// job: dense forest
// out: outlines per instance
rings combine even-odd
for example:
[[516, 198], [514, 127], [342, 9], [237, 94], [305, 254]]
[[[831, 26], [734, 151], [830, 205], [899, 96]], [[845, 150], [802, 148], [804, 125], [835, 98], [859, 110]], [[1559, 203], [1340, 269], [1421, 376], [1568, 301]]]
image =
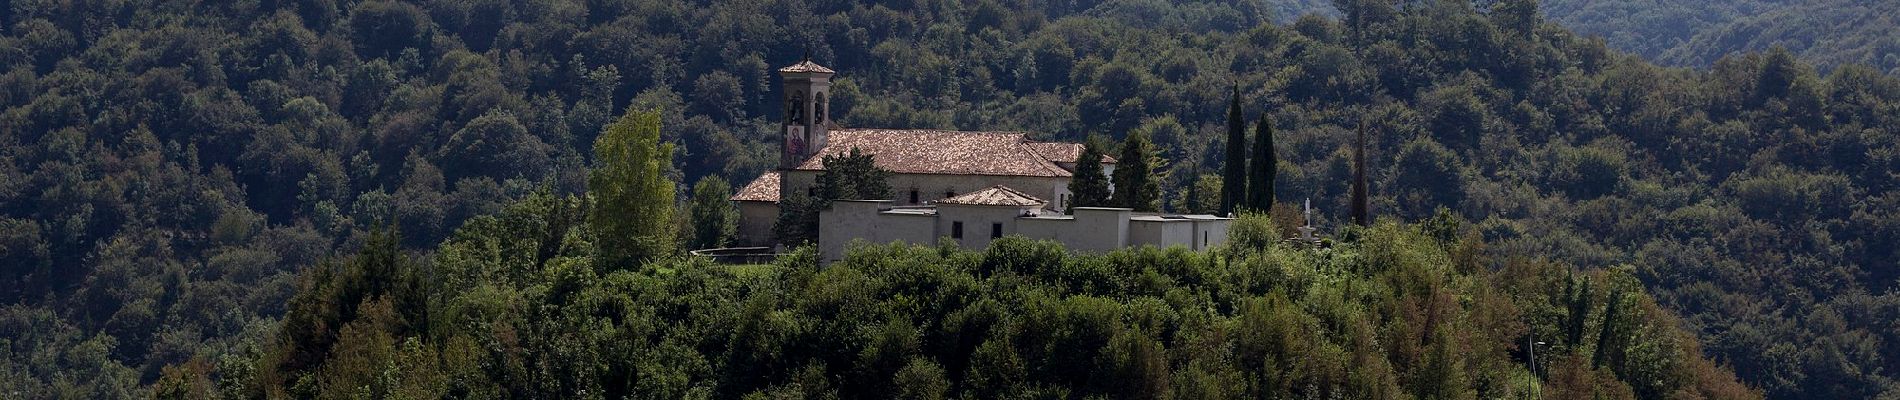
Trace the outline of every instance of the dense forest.
[[1773, 1], [1763, 0], [1679, 1], [1617, 0], [1548, 0], [1546, 10], [1552, 19], [1582, 34], [1603, 36], [1613, 48], [1632, 52], [1666, 65], [1706, 67], [1735, 52], [1765, 52], [1779, 45], [1825, 70], [1851, 64], [1866, 64], [1892, 75], [1900, 75], [1900, 24], [1894, 23], [1900, 16], [1900, 3], [1883, 1], [1825, 0]]
[[[468, 383], [500, 374], [563, 367], [636, 376], [573, 376], [556, 388], [462, 387], [562, 394], [636, 381], [725, 396], [891, 377], [853, 374], [852, 346], [869, 342], [814, 342], [769, 382], [707, 378], [732, 361], [705, 358], [759, 354], [656, 327], [719, 323], [677, 303], [646, 313], [632, 307], [670, 299], [626, 290], [697, 291], [710, 299], [746, 299], [716, 291], [762, 288], [757, 312], [789, 325], [770, 329], [829, 329], [834, 341], [888, 327], [920, 346], [941, 344], [940, 325], [839, 314], [855, 310], [783, 293], [829, 273], [790, 260], [751, 276], [669, 258], [587, 253], [609, 265], [483, 267], [509, 277], [457, 276], [448, 257], [505, 209], [592, 193], [605, 158], [594, 144], [624, 110], [658, 110], [642, 131], [674, 146], [643, 181], [683, 203], [687, 184], [711, 177], [742, 182], [771, 165], [776, 146], [775, 68], [806, 55], [840, 71], [831, 112], [846, 126], [1021, 129], [1048, 140], [1150, 138], [1166, 162], [1156, 168], [1170, 197], [1222, 170], [1226, 103], [1237, 86], [1247, 120], [1270, 119], [1280, 162], [1276, 199], [1312, 199], [1330, 232], [1344, 221], [1351, 174], [1349, 147], [1356, 127], [1368, 129], [1372, 211], [1379, 218], [1421, 222], [1446, 206], [1493, 262], [1445, 279], [1503, 279], [1482, 269], [1550, 263], [1596, 282], [1598, 294], [1627, 293], [1628, 321], [1681, 325], [1713, 360], [1771, 399], [1900, 396], [1900, 82], [1878, 67], [1833, 65], [1824, 76], [1790, 50], [1717, 57], [1705, 70], [1660, 67], [1545, 21], [1535, 0], [1401, 2], [1341, 0], [1325, 15], [1291, 15], [1313, 3], [960, 0], [9, 2], [0, 5], [0, 391], [29, 397], [140, 398], [155, 386], [263, 395], [270, 387], [302, 395], [325, 388], [323, 371], [367, 363], [493, 362], [485, 369], [420, 378]], [[1395, 310], [1360, 309], [1346, 318], [1308, 294], [1182, 289], [1207, 301], [1170, 303], [1165, 292], [1106, 286], [1046, 291], [1047, 306], [1153, 308], [1227, 322], [1295, 304], [1316, 324], [1344, 324], [1305, 340], [1332, 341], [1336, 352], [1386, 354], [1390, 371], [1368, 373], [1405, 393], [1423, 393], [1404, 350], [1346, 351], [1372, 323], [1374, 340], [1396, 341]], [[974, 384], [953, 352], [919, 347], [899, 359], [909, 379], [944, 382], [944, 394], [1105, 390], [1060, 374], [1023, 374], [1024, 381]], [[1694, 386], [1728, 394], [1726, 385], [1661, 384], [1634, 379], [1659, 364], [1598, 369], [1595, 343], [1554, 350], [1543, 380], [1620, 381], [1643, 398]], [[1523, 361], [1513, 333], [1452, 329], [1469, 353], [1458, 393], [1505, 393], [1481, 385]], [[645, 333], [649, 347], [521, 346], [586, 354], [457, 359], [493, 355], [454, 343], [533, 315], [540, 331], [495, 333], [494, 340], [571, 340], [635, 344], [595, 336]], [[1122, 330], [1120, 344], [1166, 353], [1166, 365], [1146, 369], [1198, 383], [1191, 340], [1214, 327], [1178, 321]], [[303, 324], [355, 322], [365, 349], [400, 349], [392, 357], [324, 362], [328, 354], [281, 354]], [[351, 288], [405, 294], [358, 304], [329, 303], [350, 264], [429, 267], [382, 269], [371, 277], [439, 270], [424, 287]], [[940, 265], [983, 285], [1008, 285], [956, 259], [980, 255], [891, 254], [835, 273], [876, 277], [889, 265]], [[554, 260], [582, 249], [494, 244], [489, 260]], [[570, 311], [557, 299], [595, 287], [628, 297]], [[442, 288], [535, 293], [468, 298], [486, 305], [443, 304]], [[1665, 327], [1636, 324], [1658, 340], [1620, 343], [1694, 351]], [[1352, 295], [1339, 306], [1397, 304], [1400, 294], [1339, 291]], [[1300, 377], [1326, 393], [1342, 372], [1319, 366]], [[661, 362], [699, 372], [636, 375], [649, 369], [598, 363]], [[1149, 262], [1062, 260], [1145, 275]], [[1283, 269], [1364, 268], [1352, 261], [1287, 262]], [[1199, 367], [1209, 377], [1259, 366], [1223, 360]], [[1211, 377], [1207, 394], [1292, 388], [1224, 386]], [[1458, 291], [1461, 310], [1520, 310], [1542, 303], [1480, 308]], [[1157, 271], [1155, 279], [1187, 280], [1187, 270]], [[1559, 296], [1565, 289], [1546, 284], [1526, 295]], [[851, 333], [831, 318], [863, 318]], [[1026, 349], [1042, 337], [1005, 337]], [[964, 296], [1010, 296], [1015, 287]]]

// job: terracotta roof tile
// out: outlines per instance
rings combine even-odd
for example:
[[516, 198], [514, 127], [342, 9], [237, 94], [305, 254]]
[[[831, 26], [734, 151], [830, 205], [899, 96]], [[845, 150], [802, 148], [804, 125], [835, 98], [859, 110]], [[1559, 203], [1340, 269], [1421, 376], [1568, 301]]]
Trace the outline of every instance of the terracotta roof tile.
[[1059, 177], [1072, 176], [1071, 172], [1055, 164], [1032, 148], [1022, 132], [977, 132], [934, 130], [844, 129], [830, 132], [827, 146], [798, 166], [798, 170], [823, 170], [822, 157], [847, 152], [854, 147], [873, 155], [878, 166], [894, 173]]
[[798, 63], [778, 69], [782, 73], [816, 73], [835, 74], [834, 70], [828, 68], [806, 59]]
[[[1074, 163], [1084, 150], [1084, 144], [1075, 143], [1042, 142], [1025, 143], [1034, 151], [1049, 161], [1059, 163]], [[1115, 163], [1115, 159], [1111, 156], [1104, 154], [1102, 163], [1111, 164]]]
[[779, 201], [781, 180], [779, 171], [766, 171], [736, 192], [729, 200], [734, 201], [750, 201], [773, 202]]
[[961, 195], [934, 201], [933, 203], [940, 204], [1011, 206], [1040, 206], [1048, 203], [1047, 202], [1023, 192], [1005, 186], [997, 185], [988, 188]]

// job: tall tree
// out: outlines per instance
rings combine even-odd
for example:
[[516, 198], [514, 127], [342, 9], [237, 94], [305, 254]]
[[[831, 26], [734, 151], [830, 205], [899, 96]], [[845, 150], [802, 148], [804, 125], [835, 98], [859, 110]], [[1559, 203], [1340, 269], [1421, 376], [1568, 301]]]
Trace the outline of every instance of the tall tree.
[[738, 215], [737, 209], [728, 199], [732, 194], [732, 187], [725, 179], [715, 176], [708, 176], [699, 180], [693, 187], [690, 209], [690, 218], [692, 235], [689, 248], [698, 249], [722, 247], [730, 243], [736, 235]]
[[1353, 180], [1351, 184], [1351, 217], [1354, 224], [1364, 226], [1369, 225], [1369, 212], [1365, 156], [1366, 140], [1366, 129], [1362, 122], [1357, 130], [1354, 142], [1353, 161]]
[[1068, 187], [1072, 197], [1068, 207], [1071, 212], [1074, 207], [1094, 207], [1107, 205], [1111, 195], [1111, 190], [1109, 184], [1109, 178], [1102, 165], [1104, 156], [1094, 140], [1083, 143], [1084, 149], [1078, 156], [1074, 173]]
[[1253, 150], [1251, 169], [1247, 187], [1249, 208], [1259, 212], [1265, 212], [1271, 209], [1275, 201], [1275, 179], [1277, 172], [1277, 157], [1271, 124], [1264, 113], [1258, 121]]
[[596, 209], [590, 216], [602, 265], [621, 267], [644, 262], [669, 253], [675, 244], [672, 223], [675, 184], [664, 172], [671, 163], [674, 145], [660, 141], [660, 112], [631, 110], [605, 128], [595, 142], [596, 166], [589, 177], [589, 189], [596, 202]]
[[818, 212], [828, 208], [833, 200], [848, 199], [890, 199], [890, 187], [888, 181], [891, 173], [877, 166], [873, 155], [852, 147], [847, 153], [823, 156], [821, 160], [825, 169], [816, 178], [811, 195], [797, 194], [780, 202], [780, 215], [774, 226], [774, 232], [782, 244], [797, 245], [815, 242], [818, 238]]
[[1155, 172], [1160, 160], [1153, 145], [1142, 131], [1134, 131], [1124, 140], [1112, 178], [1114, 188], [1111, 203], [1121, 207], [1131, 208], [1137, 211], [1158, 211], [1160, 202], [1160, 187]]
[[1248, 187], [1245, 124], [1237, 85], [1233, 90], [1227, 117], [1228, 133], [1226, 147], [1226, 155], [1222, 178], [1223, 184], [1219, 213], [1223, 215], [1229, 214], [1246, 201]]

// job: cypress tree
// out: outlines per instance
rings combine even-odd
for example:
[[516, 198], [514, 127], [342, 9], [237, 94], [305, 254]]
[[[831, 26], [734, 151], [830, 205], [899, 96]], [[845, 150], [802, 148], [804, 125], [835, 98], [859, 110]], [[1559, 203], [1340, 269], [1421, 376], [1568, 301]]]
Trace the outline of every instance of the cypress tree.
[[1084, 148], [1076, 161], [1076, 166], [1072, 179], [1068, 185], [1069, 190], [1072, 194], [1071, 202], [1068, 206], [1068, 211], [1072, 211], [1074, 207], [1094, 207], [1106, 205], [1111, 195], [1109, 184], [1109, 178], [1102, 168], [1103, 155], [1094, 141], [1084, 142]]
[[1611, 292], [1606, 302], [1603, 320], [1600, 325], [1600, 330], [1592, 362], [1592, 369], [1601, 368], [1606, 361], [1612, 356], [1613, 346], [1617, 346], [1618, 320], [1622, 311], [1619, 303], [1622, 296], [1622, 288], [1617, 288]]
[[1354, 175], [1351, 187], [1351, 217], [1354, 224], [1361, 226], [1369, 225], [1368, 195], [1367, 190], [1365, 156], [1366, 134], [1363, 122], [1357, 130], [1354, 146], [1353, 163]]
[[1219, 213], [1225, 215], [1231, 213], [1242, 203], [1246, 201], [1247, 188], [1245, 123], [1242, 114], [1237, 85], [1231, 98], [1228, 114], [1228, 133], [1225, 162], [1222, 179], [1223, 183]]
[[1159, 207], [1160, 190], [1158, 181], [1154, 175], [1155, 166], [1158, 161], [1155, 150], [1146, 135], [1140, 131], [1134, 131], [1129, 134], [1122, 145], [1117, 166], [1112, 175], [1114, 186], [1111, 203], [1139, 211], [1157, 211]]
[[1247, 185], [1249, 207], [1256, 211], [1263, 212], [1270, 210], [1275, 200], [1275, 176], [1277, 172], [1277, 156], [1273, 136], [1273, 130], [1267, 117], [1263, 114], [1259, 120], [1255, 137], [1249, 183]]

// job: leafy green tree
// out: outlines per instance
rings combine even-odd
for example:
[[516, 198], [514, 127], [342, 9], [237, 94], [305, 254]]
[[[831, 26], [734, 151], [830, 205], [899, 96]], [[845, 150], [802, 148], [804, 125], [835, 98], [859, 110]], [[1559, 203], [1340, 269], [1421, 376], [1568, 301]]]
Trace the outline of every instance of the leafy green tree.
[[1171, 203], [1175, 211], [1184, 213], [1207, 214], [1217, 214], [1220, 206], [1218, 194], [1223, 192], [1223, 183], [1220, 175], [1210, 174], [1198, 174], [1197, 178], [1187, 185], [1186, 189]]
[[1109, 203], [1121, 207], [1131, 208], [1137, 211], [1158, 211], [1161, 196], [1159, 182], [1156, 172], [1160, 160], [1153, 145], [1141, 131], [1134, 131], [1123, 141], [1112, 178], [1114, 190]]
[[817, 176], [814, 187], [819, 197], [828, 200], [865, 200], [888, 199], [892, 196], [889, 184], [890, 172], [876, 165], [874, 155], [853, 148], [846, 152], [834, 155], [826, 155], [821, 160], [826, 170]]
[[1540, 19], [1542, 13], [1539, 9], [1539, 0], [1501, 0], [1491, 4], [1490, 16], [1500, 28], [1518, 38], [1531, 39], [1537, 27], [1541, 23]]
[[722, 247], [730, 244], [737, 233], [738, 209], [728, 200], [732, 195], [732, 188], [724, 179], [716, 176], [703, 177], [693, 186], [691, 203], [689, 207], [692, 238], [689, 242], [689, 248], [698, 249]]
[[589, 177], [589, 192], [595, 200], [595, 208], [590, 217], [596, 245], [604, 265], [616, 268], [627, 268], [669, 254], [674, 247], [672, 223], [675, 183], [664, 173], [671, 164], [673, 144], [661, 142], [660, 113], [651, 111], [630, 110], [604, 129], [595, 142], [596, 165]]
[[1254, 143], [1251, 168], [1248, 173], [1249, 179], [1247, 198], [1249, 208], [1260, 211], [1270, 210], [1275, 202], [1276, 177], [1278, 160], [1273, 129], [1267, 117], [1263, 114], [1257, 124]]
[[426, 48], [431, 34], [431, 22], [427, 12], [414, 4], [391, 1], [373, 1], [354, 8], [349, 17], [352, 38], [361, 53], [370, 57], [382, 58], [396, 56], [406, 49]]
[[951, 385], [942, 367], [936, 363], [924, 358], [913, 358], [902, 369], [898, 370], [893, 380], [896, 398], [911, 400], [940, 400], [946, 398]]
[[1228, 183], [1222, 187], [1220, 208], [1217, 213], [1224, 215], [1234, 212], [1237, 207], [1244, 203], [1251, 204], [1248, 198], [1247, 142], [1245, 132], [1245, 122], [1242, 114], [1238, 86], [1233, 91], [1227, 116], [1227, 138], [1223, 168], [1222, 183]]
[[1406, 218], [1423, 218], [1430, 215], [1433, 209], [1440, 206], [1457, 207], [1465, 197], [1464, 166], [1456, 154], [1429, 138], [1420, 138], [1404, 144], [1394, 159], [1393, 173], [1391, 186], [1396, 196], [1400, 198]]
[[1104, 157], [1095, 141], [1085, 141], [1083, 150], [1078, 156], [1075, 169], [1068, 187], [1072, 197], [1068, 212], [1076, 207], [1096, 207], [1108, 205], [1111, 195], [1109, 176], [1104, 170], [1103, 165]]

